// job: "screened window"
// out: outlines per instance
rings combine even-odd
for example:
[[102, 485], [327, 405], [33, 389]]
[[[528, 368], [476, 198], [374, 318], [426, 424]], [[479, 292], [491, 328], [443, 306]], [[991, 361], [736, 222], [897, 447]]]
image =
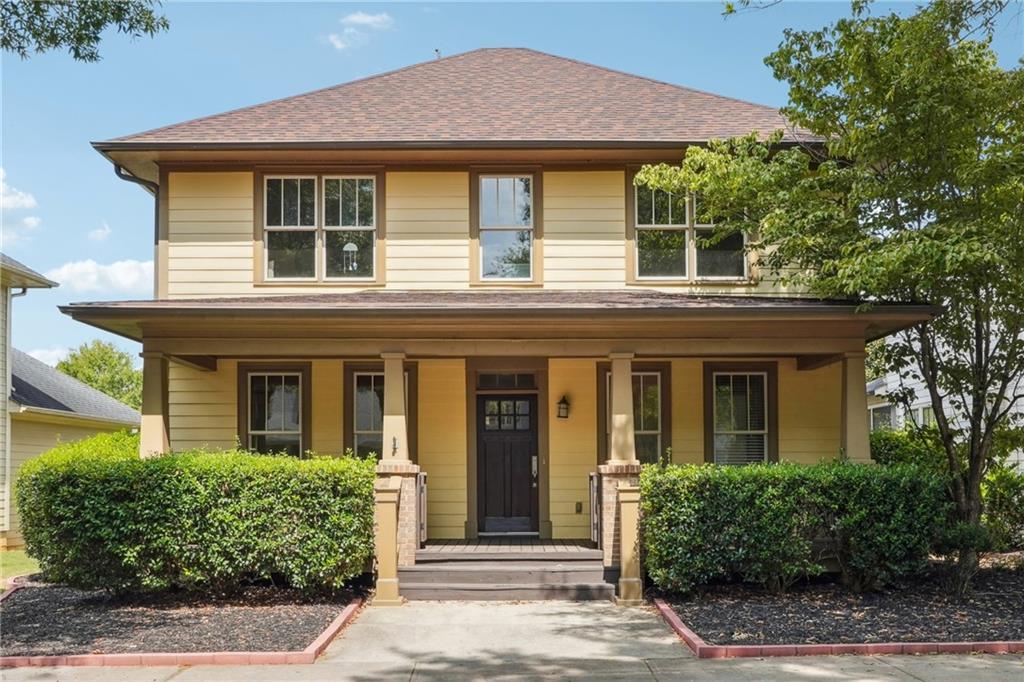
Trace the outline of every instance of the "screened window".
[[324, 181], [324, 231], [325, 277], [329, 279], [370, 279], [374, 278], [376, 233], [375, 194], [375, 179], [371, 177], [326, 177]]
[[768, 418], [767, 373], [746, 373], [714, 372], [713, 377], [713, 454], [715, 464], [736, 465], [765, 462], [768, 454]]
[[[661, 372], [634, 372], [631, 377], [632, 389], [635, 443], [637, 458], [644, 463], [657, 463], [662, 452], [662, 416], [661, 393]], [[612, 421], [611, 414], [611, 376], [609, 371], [606, 375], [606, 431], [609, 441]]]
[[248, 378], [248, 409], [249, 413], [248, 448], [253, 451], [266, 454], [281, 453], [299, 457], [302, 453], [302, 416], [301, 412], [302, 376], [298, 373], [249, 373]]
[[[265, 276], [267, 280], [371, 280], [375, 278], [377, 234], [376, 179], [372, 176], [329, 176], [273, 177], [264, 178], [265, 246]], [[322, 187], [322, 198], [317, 188]]]
[[479, 181], [479, 233], [481, 268], [481, 278], [487, 280], [532, 280], [533, 222], [532, 175], [512, 175], [507, 176], [480, 176]]
[[893, 425], [893, 408], [889, 405], [874, 407], [870, 408], [870, 427], [872, 431], [891, 429]]

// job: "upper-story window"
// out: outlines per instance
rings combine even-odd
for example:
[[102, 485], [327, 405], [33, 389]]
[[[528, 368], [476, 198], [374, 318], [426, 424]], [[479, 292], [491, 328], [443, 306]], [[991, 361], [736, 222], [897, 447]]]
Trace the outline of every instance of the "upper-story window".
[[739, 232], [723, 236], [716, 235], [714, 222], [710, 219], [702, 219], [694, 197], [638, 186], [634, 190], [635, 260], [635, 277], [639, 280], [701, 281], [706, 280], [744, 280], [748, 277], [744, 235]]
[[266, 176], [264, 180], [265, 254], [265, 280], [272, 281], [371, 281], [376, 277], [377, 210], [376, 178], [372, 176]]
[[532, 175], [481, 175], [479, 179], [479, 212], [480, 274], [482, 280], [517, 280], [528, 281], [533, 278], [533, 239], [534, 235], [533, 180]]

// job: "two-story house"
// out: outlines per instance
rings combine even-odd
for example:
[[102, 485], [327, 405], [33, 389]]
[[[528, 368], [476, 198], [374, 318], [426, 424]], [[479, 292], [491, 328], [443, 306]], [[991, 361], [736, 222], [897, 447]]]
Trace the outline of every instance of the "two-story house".
[[537, 534], [540, 538], [585, 539], [591, 536], [589, 475], [598, 469], [634, 481], [640, 464], [669, 454], [674, 462], [814, 462], [839, 456], [869, 460], [864, 371], [864, 343], [929, 317], [928, 308], [890, 305], [858, 313], [858, 301], [819, 301], [781, 290], [758, 272], [740, 234], [708, 246], [699, 240], [714, 226], [697, 223], [692, 198], [634, 186], [633, 173], [645, 162], [679, 162], [688, 146], [741, 134], [789, 129], [782, 145], [799, 141], [777, 110], [525, 49], [482, 49], [291, 97], [94, 144], [123, 176], [156, 194], [154, 300], [72, 304], [62, 309], [76, 319], [143, 343], [145, 378], [142, 451], [241, 445], [259, 452], [377, 454], [386, 473], [428, 473], [426, 533], [430, 539], [470, 539], [493, 533]]

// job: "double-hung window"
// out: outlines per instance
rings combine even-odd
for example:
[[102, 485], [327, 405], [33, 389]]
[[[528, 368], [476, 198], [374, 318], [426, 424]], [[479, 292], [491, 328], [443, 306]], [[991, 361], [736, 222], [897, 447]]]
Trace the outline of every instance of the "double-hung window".
[[886, 404], [885, 405], [877, 406], [869, 408], [870, 424], [871, 431], [887, 430], [893, 428], [893, 406]]
[[[657, 371], [638, 371], [631, 374], [633, 406], [634, 436], [637, 459], [643, 463], [657, 463], [664, 450], [662, 440], [663, 429], [662, 420], [662, 373]], [[606, 442], [610, 442], [612, 417], [611, 412], [611, 395], [610, 372], [606, 372], [605, 377], [606, 414], [605, 418]]]
[[733, 465], [764, 462], [768, 460], [769, 433], [768, 404], [768, 375], [764, 372], [712, 372], [713, 414], [713, 460], [716, 464]]
[[[384, 449], [390, 445], [383, 442], [383, 430], [385, 390], [384, 386], [385, 376], [382, 371], [369, 371], [356, 371], [352, 373], [352, 395], [353, 407], [351, 413], [351, 447], [356, 455], [363, 458], [373, 455], [379, 459], [385, 455]], [[415, 427], [409, 399], [410, 383], [410, 375], [407, 370], [404, 375], [405, 387], [405, 402], [408, 428], [411, 432]]]
[[533, 175], [480, 175], [479, 180], [479, 226], [480, 280], [508, 280], [531, 281], [533, 276], [534, 207], [533, 198]]
[[248, 449], [262, 454], [283, 453], [294, 456], [300, 456], [303, 450], [302, 417], [302, 374], [298, 372], [268, 373], [251, 371], [248, 375]]
[[748, 277], [744, 235], [739, 232], [719, 234], [712, 220], [700, 214], [694, 197], [636, 185], [634, 189], [635, 275], [637, 280], [697, 281], [720, 280], [744, 281]]
[[264, 179], [265, 264], [264, 277], [266, 281], [309, 281], [346, 282], [373, 281], [376, 277], [378, 227], [377, 180], [373, 175], [283, 176], [266, 175]]

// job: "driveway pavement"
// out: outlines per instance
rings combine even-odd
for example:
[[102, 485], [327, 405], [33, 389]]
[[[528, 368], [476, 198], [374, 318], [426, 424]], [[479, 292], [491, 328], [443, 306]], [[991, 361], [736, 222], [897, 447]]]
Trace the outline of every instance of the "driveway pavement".
[[3, 682], [48, 681], [88, 682], [106, 680], [133, 682], [264, 681], [299, 680], [312, 682], [346, 680], [553, 679], [571, 677], [624, 680], [802, 680], [954, 682], [1024, 682], [1024, 656], [814, 657], [764, 659], [696, 660], [652, 610], [618, 607], [606, 602], [575, 603], [569, 602], [496, 603], [478, 602], [414, 602], [398, 608], [369, 608], [330, 646], [318, 663], [308, 666], [271, 666], [168, 668], [27, 668], [2, 671]]

